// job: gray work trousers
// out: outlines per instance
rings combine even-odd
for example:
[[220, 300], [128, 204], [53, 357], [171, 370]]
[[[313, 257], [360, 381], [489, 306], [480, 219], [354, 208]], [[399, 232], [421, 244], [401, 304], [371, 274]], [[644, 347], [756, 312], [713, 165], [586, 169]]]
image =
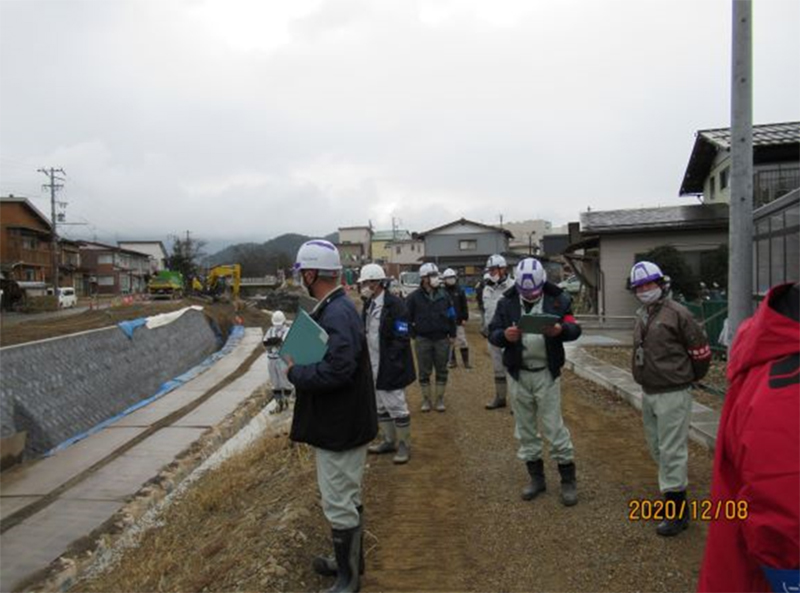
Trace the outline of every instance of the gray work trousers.
[[344, 451], [332, 451], [319, 448], [315, 448], [315, 454], [318, 486], [320, 491], [322, 508], [326, 518], [333, 529], [350, 529], [358, 526], [360, 522], [359, 514], [356, 508], [362, 504], [361, 490], [368, 444]]
[[430, 384], [430, 377], [434, 366], [436, 373], [436, 384], [443, 385], [447, 384], [448, 374], [448, 363], [450, 348], [450, 342], [448, 337], [437, 340], [432, 340], [418, 335], [415, 340], [415, 348], [417, 357], [418, 369], [418, 377], [420, 385], [426, 385]]
[[651, 454], [659, 467], [659, 485], [661, 492], [686, 490], [688, 483], [688, 437], [692, 403], [692, 395], [688, 389], [656, 394], [642, 394], [642, 410], [645, 435]]

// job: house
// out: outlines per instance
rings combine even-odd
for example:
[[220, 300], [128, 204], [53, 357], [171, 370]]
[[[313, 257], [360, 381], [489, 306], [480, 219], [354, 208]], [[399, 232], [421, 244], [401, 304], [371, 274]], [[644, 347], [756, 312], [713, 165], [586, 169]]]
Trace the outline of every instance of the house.
[[389, 262], [390, 253], [389, 244], [394, 242], [407, 240], [411, 240], [411, 233], [406, 230], [393, 229], [393, 230], [374, 231], [371, 237], [371, 257], [373, 262], [384, 265]]
[[421, 265], [421, 261], [424, 256], [424, 241], [419, 239], [415, 239], [410, 236], [408, 238], [395, 240], [389, 242], [386, 247], [388, 254], [388, 260], [385, 265], [387, 275], [399, 278], [400, 272], [415, 270]]
[[[752, 126], [754, 209], [765, 205], [800, 186], [800, 121]], [[731, 128], [698, 130], [679, 194], [683, 196], [701, 196], [704, 203], [730, 203]]]
[[49, 219], [28, 199], [10, 195], [0, 198], [0, 268], [7, 278], [18, 281], [39, 282], [53, 282], [52, 227]]
[[344, 267], [359, 267], [363, 263], [370, 261], [372, 257], [371, 247], [373, 231], [371, 226], [353, 226], [351, 227], [341, 227], [338, 229], [339, 241], [336, 245], [340, 253]]
[[121, 248], [147, 254], [150, 256], [150, 275], [154, 275], [158, 272], [166, 269], [166, 261], [168, 256], [165, 247], [161, 241], [118, 241], [117, 245]]
[[488, 257], [493, 254], [501, 254], [506, 257], [509, 267], [515, 265], [520, 256], [509, 251], [509, 243], [515, 237], [509, 230], [476, 222], [463, 218], [415, 235], [414, 238], [424, 241], [424, 255], [422, 261], [436, 263], [441, 271], [451, 266], [466, 283], [473, 284], [480, 280]]
[[543, 237], [552, 231], [553, 227], [552, 222], [540, 219], [517, 222], [504, 223], [503, 227], [512, 233], [514, 237], [509, 243], [509, 250], [516, 252], [522, 255], [535, 255], [541, 250]]
[[[699, 275], [705, 259], [728, 242], [728, 205], [723, 203], [717, 204], [585, 212], [580, 214], [582, 239], [569, 247], [567, 258], [588, 288], [590, 301], [597, 314], [604, 316], [631, 316], [639, 305], [626, 286], [629, 271], [639, 256], [658, 246], [671, 245], [681, 252], [688, 265]], [[585, 255], [577, 258], [571, 255], [582, 249]]]
[[85, 294], [110, 295], [140, 293], [146, 291], [148, 277], [150, 273], [150, 255], [143, 253], [97, 242], [79, 241], [80, 251], [84, 269], [86, 273], [85, 283], [82, 289]]

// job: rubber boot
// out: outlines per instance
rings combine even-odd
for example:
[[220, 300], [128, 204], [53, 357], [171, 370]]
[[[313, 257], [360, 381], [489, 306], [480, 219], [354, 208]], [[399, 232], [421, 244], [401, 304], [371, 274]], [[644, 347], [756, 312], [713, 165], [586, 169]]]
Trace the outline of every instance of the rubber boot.
[[506, 401], [507, 383], [505, 377], [495, 377], [495, 398], [490, 402], [485, 405], [485, 409], [491, 410], [506, 407]]
[[464, 368], [466, 369], [470, 369], [473, 367], [470, 365], [469, 358], [469, 349], [467, 348], [461, 348], [460, 350], [462, 358]]
[[526, 462], [526, 468], [531, 479], [531, 482], [523, 488], [522, 495], [522, 499], [527, 501], [533, 499], [539, 494], [546, 490], [543, 461], [540, 458], [539, 460]]
[[392, 461], [396, 464], [404, 464], [408, 462], [410, 457], [410, 424], [406, 422], [403, 426], [397, 425], [396, 427], [397, 441], [397, 452]]
[[273, 390], [273, 398], [276, 403], [276, 406], [272, 412], [273, 414], [277, 414], [283, 411], [283, 397], [282, 390]]
[[659, 523], [656, 529], [657, 534], [661, 536], [668, 537], [677, 535], [688, 528], [689, 521], [686, 509], [686, 491], [674, 491], [664, 493], [665, 502], [673, 501], [675, 506], [674, 512], [671, 507], [668, 512], [665, 503], [665, 515], [672, 518], [666, 518]]
[[568, 462], [570, 463], [558, 464], [558, 468], [561, 479], [561, 501], [564, 506], [574, 506], [577, 502], [576, 477], [576, 470], [574, 462]]
[[444, 402], [444, 398], [446, 386], [446, 384], [442, 384], [436, 383], [436, 404], [435, 409], [439, 412], [444, 412], [446, 409]]
[[[312, 562], [312, 566], [315, 572], [321, 576], [331, 577], [337, 575], [337, 563], [335, 557], [329, 556], [320, 556], [315, 557]], [[357, 507], [359, 515], [359, 539], [360, 543], [359, 572], [360, 575], [364, 575], [365, 565], [363, 543], [363, 536], [364, 530], [363, 526], [364, 520], [363, 512], [364, 508], [362, 504]]]
[[360, 536], [361, 526], [348, 529], [332, 529], [332, 537], [337, 569], [336, 580], [331, 588], [327, 589], [325, 593], [354, 593], [360, 590], [359, 562], [361, 545]]
[[420, 408], [421, 412], [429, 412], [431, 409], [431, 384], [421, 385], [420, 386], [422, 394], [422, 404]]
[[457, 368], [457, 361], [456, 357], [455, 348], [451, 347], [449, 353], [449, 358], [448, 367], [451, 368]]
[[394, 420], [389, 417], [379, 419], [379, 426], [384, 439], [378, 444], [372, 445], [368, 447], [368, 452], [372, 454], [382, 454], [396, 452], [396, 447], [395, 443], [396, 439], [395, 424]]

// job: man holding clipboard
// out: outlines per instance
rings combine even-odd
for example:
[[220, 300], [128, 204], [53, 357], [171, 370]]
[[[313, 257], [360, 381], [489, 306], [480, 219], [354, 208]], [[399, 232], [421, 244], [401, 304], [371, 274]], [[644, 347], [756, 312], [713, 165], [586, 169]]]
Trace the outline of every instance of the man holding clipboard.
[[[324, 513], [331, 526], [335, 558], [318, 557], [314, 562], [315, 570], [322, 573], [334, 568], [337, 579], [330, 592], [358, 591], [360, 578], [364, 566], [362, 541], [364, 526], [361, 488], [368, 444], [375, 438], [378, 429], [374, 386], [364, 328], [360, 315], [340, 284], [341, 264], [338, 250], [332, 243], [320, 239], [304, 242], [297, 254], [295, 269], [308, 293], [319, 301], [309, 316], [327, 336], [326, 346], [314, 360], [296, 364], [291, 356], [285, 356], [288, 368], [288, 377], [296, 390], [296, 400], [290, 434], [291, 441], [307, 443], [315, 448], [317, 478]], [[300, 328], [302, 321], [298, 318], [292, 328]], [[288, 346], [292, 337], [291, 332], [285, 341]]]
[[539, 430], [550, 444], [550, 457], [557, 462], [561, 481], [561, 501], [566, 506], [577, 504], [575, 464], [570, 433], [563, 421], [561, 409], [560, 375], [565, 359], [563, 342], [577, 339], [582, 331], [572, 314], [570, 296], [557, 286], [546, 281], [546, 273], [541, 263], [534, 258], [526, 258], [517, 265], [514, 285], [503, 293], [489, 326], [489, 342], [502, 349], [502, 360], [510, 378], [509, 388], [516, 427], [515, 434], [520, 443], [517, 456], [525, 462], [531, 481], [522, 491], [523, 500], [531, 500], [546, 490], [542, 453], [543, 445]]

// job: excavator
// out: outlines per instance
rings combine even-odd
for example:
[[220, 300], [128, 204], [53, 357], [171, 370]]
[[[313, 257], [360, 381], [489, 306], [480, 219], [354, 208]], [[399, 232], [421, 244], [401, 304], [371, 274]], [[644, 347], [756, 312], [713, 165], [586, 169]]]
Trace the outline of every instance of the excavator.
[[196, 290], [199, 285], [201, 293], [211, 297], [215, 300], [236, 300], [239, 296], [241, 280], [241, 266], [238, 264], [224, 264], [213, 267], [209, 270], [204, 282], [200, 283], [196, 278], [193, 282], [193, 286]]

